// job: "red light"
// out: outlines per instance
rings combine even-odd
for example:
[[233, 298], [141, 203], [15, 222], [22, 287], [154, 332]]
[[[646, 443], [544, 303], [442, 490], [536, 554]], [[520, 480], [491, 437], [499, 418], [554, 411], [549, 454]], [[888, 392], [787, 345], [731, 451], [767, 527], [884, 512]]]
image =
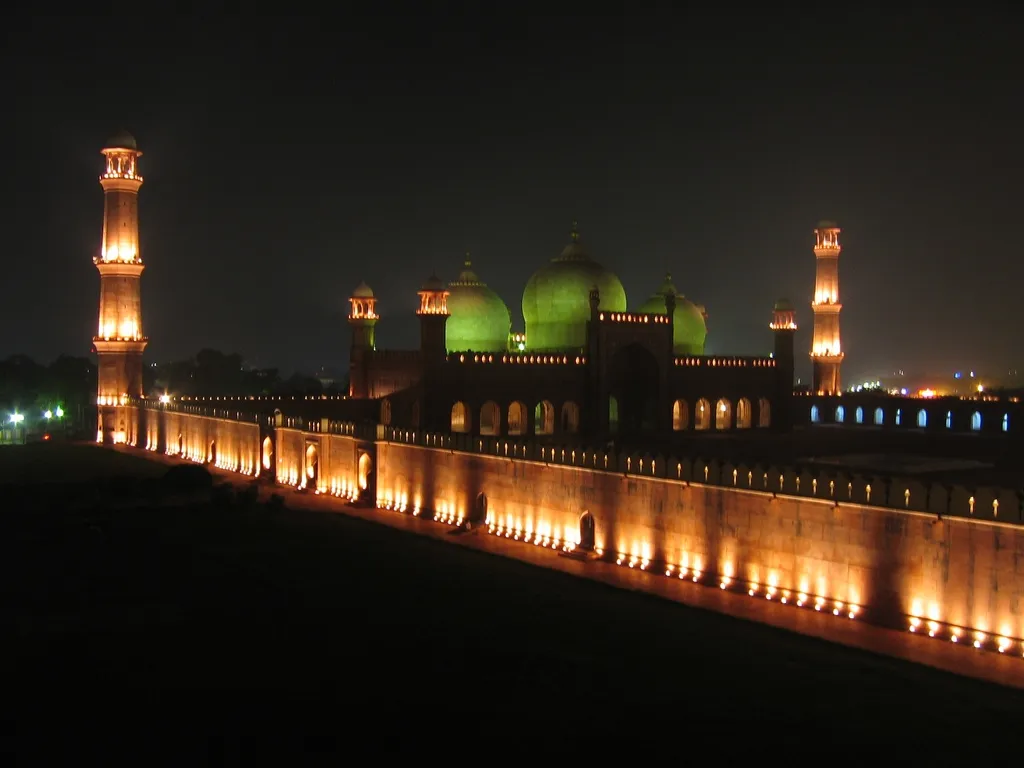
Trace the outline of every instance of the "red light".
[[50, 439], [50, 435], [48, 434], [44, 434], [43, 439], [45, 441], [51, 440]]

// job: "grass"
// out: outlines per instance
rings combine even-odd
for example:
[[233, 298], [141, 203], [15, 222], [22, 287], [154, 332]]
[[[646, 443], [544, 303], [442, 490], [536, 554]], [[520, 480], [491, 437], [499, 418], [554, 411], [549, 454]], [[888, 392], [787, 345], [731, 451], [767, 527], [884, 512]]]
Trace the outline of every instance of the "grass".
[[[1012, 691], [590, 582], [339, 515], [203, 506], [78, 512], [9, 510], [0, 519], [0, 557], [4, 570], [4, 616], [18, 658], [19, 696], [96, 702], [110, 698], [140, 707], [182, 701], [192, 724], [237, 736], [275, 712], [325, 699], [352, 712], [331, 727], [363, 721], [407, 722], [420, 719], [474, 738], [546, 743], [553, 737], [569, 745], [585, 733], [605, 739], [637, 718], [675, 723], [666, 730], [659, 725], [622, 754], [676, 744], [679, 729], [689, 729], [692, 750], [699, 720], [774, 744], [788, 737], [914, 744], [915, 755], [971, 744], [1020, 720], [1024, 696]], [[131, 458], [105, 451], [113, 472], [138, 468]], [[99, 465], [87, 446], [80, 455]]]
[[0, 446], [0, 486], [9, 484], [74, 483], [92, 480], [130, 476], [135, 478], [161, 476], [167, 471], [167, 467], [137, 455], [119, 452], [86, 443], [54, 442]]

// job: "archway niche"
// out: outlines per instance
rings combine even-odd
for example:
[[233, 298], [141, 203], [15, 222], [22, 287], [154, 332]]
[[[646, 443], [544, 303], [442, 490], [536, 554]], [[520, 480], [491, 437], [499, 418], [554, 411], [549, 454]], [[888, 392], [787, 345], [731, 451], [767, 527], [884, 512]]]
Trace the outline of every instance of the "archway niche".
[[262, 466], [264, 470], [269, 471], [272, 469], [273, 463], [273, 454], [274, 452], [272, 439], [268, 436], [264, 438], [262, 445]]
[[316, 445], [311, 443], [307, 445], [305, 453], [305, 467], [304, 471], [306, 484], [317, 488], [319, 477], [319, 453]]
[[595, 521], [593, 515], [586, 509], [581, 515], [579, 521], [579, 529], [580, 541], [579, 548], [583, 551], [592, 551], [595, 547]]
[[208, 456], [208, 463], [216, 466], [217, 460], [217, 446], [215, 440], [211, 440], [209, 445]]
[[369, 489], [369, 485], [373, 467], [373, 461], [369, 454], [365, 453], [361, 453], [358, 462], [358, 484], [361, 491], [365, 491]]
[[481, 491], [477, 496], [471, 509], [470, 514], [467, 520], [467, 527], [482, 525], [487, 521], [488, 501], [486, 494]]
[[623, 435], [651, 434], [658, 432], [658, 404], [661, 387], [659, 365], [653, 354], [643, 346], [634, 343], [623, 347], [613, 355], [610, 366], [610, 378], [611, 392], [618, 405], [618, 432]]
[[180, 432], [178, 435], [178, 439], [177, 452], [179, 456], [184, 456], [184, 445], [183, 436]]

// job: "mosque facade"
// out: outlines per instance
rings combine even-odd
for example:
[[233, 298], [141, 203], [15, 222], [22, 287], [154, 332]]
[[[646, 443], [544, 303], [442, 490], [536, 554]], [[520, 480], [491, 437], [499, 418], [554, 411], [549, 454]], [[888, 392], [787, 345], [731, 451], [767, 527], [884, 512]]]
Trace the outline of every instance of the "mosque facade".
[[479, 435], [549, 437], [556, 441], [576, 434], [592, 439], [668, 436], [691, 431], [723, 432], [747, 429], [786, 431], [792, 427], [793, 338], [796, 328], [793, 309], [785, 300], [776, 303], [769, 328], [774, 336], [774, 351], [768, 356], [705, 356], [707, 310], [678, 291], [669, 274], [652, 294], [631, 311], [620, 278], [591, 257], [574, 222], [566, 247], [527, 280], [521, 304], [525, 333], [513, 332], [510, 307], [475, 271], [467, 255], [462, 271], [447, 284], [433, 274], [419, 291], [420, 347], [412, 351], [377, 348], [377, 298], [364, 282], [351, 295], [350, 399], [379, 401], [379, 423], [388, 426]]

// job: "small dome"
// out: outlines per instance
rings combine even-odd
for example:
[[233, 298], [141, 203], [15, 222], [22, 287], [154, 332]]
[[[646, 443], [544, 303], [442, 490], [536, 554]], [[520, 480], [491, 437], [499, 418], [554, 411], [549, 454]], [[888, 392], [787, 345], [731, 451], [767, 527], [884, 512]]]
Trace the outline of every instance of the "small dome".
[[135, 139], [131, 134], [126, 131], [120, 131], [106, 143], [105, 148], [109, 149], [114, 148], [124, 148], [137, 151], [137, 144]]
[[361, 282], [352, 293], [352, 298], [374, 298], [374, 294], [372, 290], [365, 282]]
[[612, 312], [626, 312], [626, 296], [623, 286], [616, 275], [591, 259], [585, 247], [581, 242], [574, 221], [570, 242], [557, 257], [537, 271], [528, 282], [522, 298], [522, 310], [526, 328], [526, 345], [532, 351], [577, 349], [585, 346], [587, 322], [590, 318], [590, 291], [596, 287], [600, 295], [599, 309]]
[[470, 258], [467, 253], [462, 271], [455, 280], [449, 283], [447, 305], [450, 316], [446, 326], [446, 346], [449, 351], [501, 352], [507, 350], [511, 323], [510, 311], [500, 296], [481, 281], [472, 269]]
[[437, 277], [436, 273], [432, 273], [431, 277], [424, 283], [420, 290], [425, 292], [430, 291], [430, 292], [437, 291], [444, 291], [445, 287], [442, 281]]
[[649, 314], [666, 314], [665, 298], [669, 295], [675, 296], [676, 305], [673, 317], [673, 350], [676, 355], [703, 355], [707, 332], [705, 318], [706, 313], [703, 306], [692, 302], [679, 293], [672, 282], [671, 274], [667, 274], [660, 289], [639, 307], [639, 312]]

